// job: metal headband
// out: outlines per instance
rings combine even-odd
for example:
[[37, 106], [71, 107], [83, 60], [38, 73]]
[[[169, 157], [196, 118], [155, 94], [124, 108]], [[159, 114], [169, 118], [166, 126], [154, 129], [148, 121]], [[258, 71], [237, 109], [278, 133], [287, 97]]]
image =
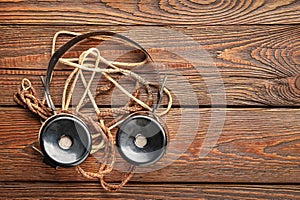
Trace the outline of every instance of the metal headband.
[[144, 53], [144, 55], [148, 57], [151, 61], [153, 61], [149, 53], [141, 45], [125, 36], [118, 33], [116, 33], [108, 31], [94, 31], [96, 32], [91, 32], [79, 35], [70, 40], [59, 48], [56, 51], [51, 57], [48, 66], [45, 81], [41, 76], [44, 87], [46, 100], [47, 100], [48, 107], [52, 109], [55, 112], [56, 109], [52, 101], [52, 99], [50, 93], [50, 84], [53, 71], [55, 66], [61, 57], [62, 56], [74, 45], [85, 39], [97, 36], [108, 36], [118, 38], [130, 43]]

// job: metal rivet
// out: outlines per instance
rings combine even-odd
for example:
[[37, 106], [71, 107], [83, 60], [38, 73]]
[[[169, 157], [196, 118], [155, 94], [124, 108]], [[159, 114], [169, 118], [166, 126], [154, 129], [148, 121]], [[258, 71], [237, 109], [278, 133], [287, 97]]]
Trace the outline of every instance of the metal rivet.
[[140, 134], [138, 134], [135, 136], [135, 140], [134, 142], [136, 146], [140, 148], [144, 148], [147, 144], [147, 139], [144, 135]]
[[71, 137], [70, 137], [66, 135], [62, 135], [59, 140], [59, 146], [63, 149], [68, 150], [66, 149], [70, 149], [70, 147], [71, 147], [73, 143]]

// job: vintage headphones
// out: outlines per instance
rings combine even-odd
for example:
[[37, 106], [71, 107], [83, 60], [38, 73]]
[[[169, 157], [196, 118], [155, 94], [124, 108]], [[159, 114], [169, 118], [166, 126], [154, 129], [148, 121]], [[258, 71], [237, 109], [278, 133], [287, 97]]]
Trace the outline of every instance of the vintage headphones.
[[[85, 39], [98, 36], [103, 36], [114, 37], [130, 43], [137, 48], [148, 58], [152, 61], [152, 59], [148, 52], [140, 45], [134, 41], [120, 34], [106, 31], [98, 31], [79, 35], [70, 40], [59, 48], [51, 57], [48, 66], [45, 79], [42, 78], [47, 106], [53, 111], [54, 115], [48, 118], [41, 126], [39, 134], [39, 141], [42, 152], [44, 156], [44, 162], [53, 167], [67, 167], [76, 166], [80, 164], [87, 158], [91, 151], [92, 145], [92, 138], [87, 125], [78, 117], [72, 114], [61, 113], [57, 115], [50, 93], [50, 84], [54, 67], [62, 56], [74, 45]], [[147, 166], [153, 164], [162, 158], [166, 151], [168, 136], [167, 129], [163, 122], [153, 113], [149, 112], [140, 112], [131, 114], [124, 120], [119, 125], [116, 137], [116, 145], [120, 155], [129, 163], [136, 166]], [[160, 90], [158, 96], [160, 102], [164, 85]], [[157, 105], [161, 104], [158, 101]]]

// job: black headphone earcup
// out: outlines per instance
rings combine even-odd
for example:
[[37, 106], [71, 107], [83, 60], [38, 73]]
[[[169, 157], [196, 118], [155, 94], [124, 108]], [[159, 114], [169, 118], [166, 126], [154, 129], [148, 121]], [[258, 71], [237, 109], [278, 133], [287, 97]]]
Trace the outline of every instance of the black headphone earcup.
[[116, 141], [117, 148], [121, 156], [128, 162], [136, 166], [147, 166], [153, 164], [162, 158], [166, 150], [167, 140], [167, 135], [166, 131], [163, 127], [158, 121], [151, 117], [144, 115], [135, 115], [126, 119], [120, 126], [117, 132]]
[[42, 126], [40, 130], [39, 138], [40, 144], [41, 149], [44, 155], [44, 162], [54, 167], [59, 166], [64, 167], [68, 167], [75, 166], [83, 162], [88, 156], [91, 150], [92, 143], [91, 136], [85, 123], [75, 116], [67, 114], [59, 114], [51, 117], [46, 120]]

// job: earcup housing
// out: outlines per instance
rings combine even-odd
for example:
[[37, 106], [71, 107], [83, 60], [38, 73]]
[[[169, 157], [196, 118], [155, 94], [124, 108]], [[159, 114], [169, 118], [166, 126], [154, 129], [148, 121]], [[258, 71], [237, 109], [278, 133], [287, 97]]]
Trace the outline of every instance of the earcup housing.
[[135, 115], [126, 119], [120, 126], [117, 132], [116, 139], [116, 144], [120, 155], [128, 162], [136, 166], [147, 166], [153, 164], [162, 158], [166, 151], [167, 141], [167, 133], [165, 129], [161, 123], [157, 120], [150, 116], [144, 115]]
[[65, 167], [70, 167], [78, 165], [84, 161], [88, 156], [91, 150], [92, 142], [91, 136], [85, 123], [77, 117], [73, 115], [67, 114], [59, 114], [51, 117], [46, 120], [42, 126], [40, 130], [39, 139], [41, 150], [44, 155], [44, 162], [54, 167], [58, 166]]

